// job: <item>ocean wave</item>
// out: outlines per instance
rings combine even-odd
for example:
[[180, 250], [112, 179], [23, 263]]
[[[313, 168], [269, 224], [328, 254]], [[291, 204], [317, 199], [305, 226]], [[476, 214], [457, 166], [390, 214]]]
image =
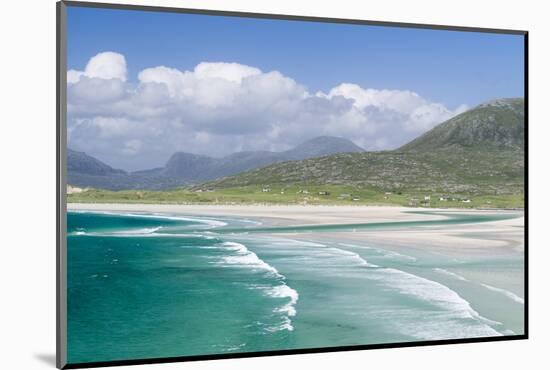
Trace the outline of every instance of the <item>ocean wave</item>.
[[485, 284], [481, 283], [480, 285], [481, 285], [488, 289], [502, 294], [513, 300], [518, 303], [523, 304], [524, 304], [524, 299], [513, 293], [507, 290], [495, 287]]
[[291, 331], [294, 329], [290, 317], [295, 316], [297, 312], [295, 306], [299, 298], [298, 292], [286, 284], [286, 277], [278, 272], [276, 268], [270, 265], [261, 259], [244, 245], [236, 242], [224, 242], [220, 248], [233, 252], [235, 255], [224, 256], [218, 264], [225, 266], [239, 266], [264, 271], [277, 280], [278, 285], [249, 285], [250, 289], [257, 289], [262, 291], [266, 296], [279, 299], [286, 298], [288, 301], [283, 305], [274, 309], [274, 312], [284, 314], [282, 323], [265, 328], [270, 332], [282, 330], [287, 330]]
[[220, 351], [225, 352], [237, 351], [241, 349], [246, 346], [246, 343], [240, 343], [242, 344], [232, 345], [215, 345], [212, 347], [218, 348]]
[[378, 267], [380, 266], [370, 263], [365, 259], [358, 254], [354, 252], [349, 251], [337, 248], [333, 248], [327, 247], [328, 248], [338, 251], [339, 254], [342, 255], [349, 257], [351, 260], [355, 261], [357, 265], [361, 266], [370, 267]]
[[[349, 256], [364, 261], [363, 265], [367, 267], [379, 267], [375, 269], [369, 269], [366, 278], [377, 280], [387, 288], [396, 290], [400, 293], [426, 302], [439, 308], [443, 311], [430, 314], [438, 317], [448, 329], [443, 330], [441, 323], [428, 321], [422, 324], [423, 329], [413, 328], [408, 334], [426, 339], [441, 338], [454, 338], [464, 336], [497, 336], [502, 335], [492, 326], [501, 326], [502, 323], [485, 318], [472, 308], [470, 303], [453, 290], [440, 283], [414, 275], [398, 269], [389, 267], [382, 267], [372, 264], [356, 253], [344, 250]], [[380, 253], [385, 257], [411, 260], [416, 261], [414, 257], [383, 249], [368, 247], [361, 248], [372, 249]], [[462, 276], [443, 269], [434, 269], [434, 270], [461, 280], [466, 280]], [[349, 244], [339, 243], [338, 245], [345, 247], [362, 247]], [[461, 319], [474, 320], [466, 325]]]
[[381, 253], [384, 257], [395, 258], [399, 258], [409, 260], [413, 262], [417, 262], [417, 258], [412, 256], [407, 255], [393, 251], [388, 250], [379, 248], [375, 248], [370, 246], [359, 245], [343, 243], [339, 243], [340, 246], [354, 248], [362, 248], [377, 251], [375, 252]]
[[163, 228], [162, 226], [158, 226], [158, 227], [147, 228], [137, 229], [132, 229], [117, 231], [113, 231], [112, 234], [119, 235], [125, 235], [129, 234], [132, 235], [134, 234], [139, 235], [143, 235], [152, 234], [159, 230]]
[[269, 272], [278, 277], [282, 277], [275, 268], [259, 258], [255, 253], [250, 251], [242, 244], [234, 242], [224, 242], [222, 248], [228, 250], [233, 251], [237, 254], [223, 257], [221, 264], [224, 265], [240, 265], [262, 270]]
[[[505, 289], [499, 288], [483, 283], [478, 284], [492, 291], [502, 294], [516, 302], [524, 305], [524, 299], [520, 297], [514, 293], [509, 291]], [[469, 280], [460, 275], [441, 268], [435, 268], [434, 271], [451, 276], [459, 280], [464, 281], [469, 281]]]
[[298, 292], [285, 284], [272, 287], [266, 290], [266, 295], [277, 298], [290, 298], [289, 302], [285, 305], [276, 309], [275, 312], [283, 312], [292, 317], [296, 315], [296, 310], [294, 306], [297, 303], [299, 296]]
[[292, 321], [288, 316], [284, 316], [282, 322], [279, 324], [265, 327], [265, 330], [269, 332], [276, 332], [285, 330], [289, 331], [293, 331], [294, 330], [294, 326], [292, 325]]
[[468, 281], [465, 277], [442, 268], [434, 268], [433, 270], [437, 272], [454, 278], [463, 281]]
[[[427, 323], [422, 323], [422, 330], [410, 334], [429, 338], [436, 338], [446, 337], [453, 338], [465, 336], [499, 336], [503, 334], [491, 327], [502, 324], [483, 317], [471, 307], [470, 303], [453, 290], [440, 283], [393, 268], [382, 268], [371, 271], [377, 272], [371, 278], [379, 281], [388, 288], [395, 289], [400, 293], [424, 301], [444, 310], [444, 312], [438, 314], [437, 325], [431, 326]], [[469, 319], [474, 321], [468, 325], [462, 323], [456, 319]]]

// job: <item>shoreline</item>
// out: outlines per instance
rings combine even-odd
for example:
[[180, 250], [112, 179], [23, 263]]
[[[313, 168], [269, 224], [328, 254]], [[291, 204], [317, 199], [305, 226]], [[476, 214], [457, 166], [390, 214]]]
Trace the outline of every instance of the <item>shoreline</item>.
[[366, 230], [318, 232], [318, 231], [278, 233], [277, 236], [306, 240], [321, 240], [325, 238], [351, 243], [374, 242], [380, 245], [387, 245], [402, 250], [412, 250], [427, 251], [452, 257], [461, 256], [488, 256], [497, 252], [503, 255], [516, 255], [524, 252], [524, 211], [503, 211], [471, 209], [434, 209], [385, 206], [364, 206], [284, 205], [270, 206], [246, 205], [185, 205], [161, 204], [69, 203], [67, 207], [68, 211], [77, 211], [163, 213], [177, 215], [215, 217], [240, 217], [256, 220], [269, 227], [360, 224], [391, 222], [419, 222], [447, 219], [446, 215], [490, 215], [508, 213], [515, 213], [518, 217], [509, 219], [470, 224], [437, 225], [426, 227], [412, 227], [408, 226], [398, 227], [390, 232], [378, 229]]
[[129, 203], [67, 203], [67, 211], [84, 211], [139, 212], [164, 213], [209, 216], [232, 216], [256, 218], [266, 222], [271, 226], [334, 224], [405, 221], [423, 221], [444, 219], [445, 215], [437, 215], [433, 213], [460, 214], [484, 214], [519, 213], [523, 219], [524, 210], [476, 209], [444, 208], [432, 208], [389, 206], [339, 205], [210, 205]]

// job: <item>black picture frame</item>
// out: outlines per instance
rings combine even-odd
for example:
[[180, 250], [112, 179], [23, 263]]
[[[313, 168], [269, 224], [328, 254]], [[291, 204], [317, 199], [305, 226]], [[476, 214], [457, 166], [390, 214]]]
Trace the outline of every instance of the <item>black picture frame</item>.
[[[529, 245], [528, 241], [529, 231], [529, 193], [528, 172], [529, 164], [528, 137], [529, 123], [528, 115], [529, 109], [528, 87], [529, 77], [528, 31], [524, 30], [483, 28], [433, 24], [424, 24], [336, 18], [274, 14], [183, 8], [74, 1], [59, 1], [56, 5], [56, 53], [57, 57], [56, 70], [56, 128], [57, 132], [56, 153], [56, 279], [56, 366], [60, 369], [90, 368], [131, 365], [182, 362], [256, 357], [366, 350], [377, 349], [411, 347], [520, 340], [529, 339]], [[67, 104], [66, 11], [68, 7], [80, 7], [171, 13], [194, 14], [217, 16], [331, 23], [423, 29], [518, 35], [523, 36], [524, 42], [524, 100], [525, 104], [524, 147], [525, 154], [524, 173], [524, 213], [525, 221], [524, 244], [524, 334], [491, 337], [433, 340], [406, 342], [284, 350], [186, 356], [77, 363], [67, 363], [67, 321], [66, 240], [66, 215], [67, 211], [66, 188], [67, 171], [66, 164], [67, 142]]]

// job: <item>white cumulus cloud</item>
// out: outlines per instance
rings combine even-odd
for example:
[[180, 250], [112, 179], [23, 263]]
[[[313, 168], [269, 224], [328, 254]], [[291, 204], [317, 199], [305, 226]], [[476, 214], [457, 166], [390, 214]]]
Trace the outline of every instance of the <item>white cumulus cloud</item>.
[[83, 75], [89, 78], [110, 79], [118, 79], [122, 81], [126, 81], [127, 70], [125, 57], [120, 53], [106, 51], [108, 52], [101, 52], [90, 59], [86, 66], [84, 71], [70, 70], [68, 71], [67, 78], [68, 83], [77, 83]]
[[438, 124], [467, 109], [464, 105], [454, 109], [427, 99], [412, 90], [378, 90], [351, 83], [342, 83], [326, 92], [312, 92], [295, 80], [279, 71], [263, 71], [255, 67], [237, 63], [219, 62], [201, 62], [190, 70], [180, 70], [166, 66], [154, 66], [140, 71], [135, 82], [128, 81], [125, 56], [114, 52], [102, 52], [91, 58], [83, 71], [69, 70], [67, 74], [68, 86], [69, 146], [99, 157], [114, 166], [131, 170], [162, 166], [173, 152], [180, 151], [217, 156], [226, 155], [239, 150], [284, 150], [316, 136], [330, 135], [348, 138], [368, 150], [392, 149], [402, 145]]

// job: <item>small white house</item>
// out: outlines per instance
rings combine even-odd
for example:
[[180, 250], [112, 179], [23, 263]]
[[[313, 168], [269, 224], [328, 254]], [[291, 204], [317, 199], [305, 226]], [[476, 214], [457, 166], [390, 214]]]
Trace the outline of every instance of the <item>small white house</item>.
[[469, 199], [463, 199], [462, 202], [465, 203], [471, 203], [471, 200]]
[[427, 195], [429, 196], [424, 196], [424, 201], [430, 201], [431, 200], [431, 196]]
[[262, 192], [269, 192], [272, 190], [268, 187], [264, 187], [262, 190]]

